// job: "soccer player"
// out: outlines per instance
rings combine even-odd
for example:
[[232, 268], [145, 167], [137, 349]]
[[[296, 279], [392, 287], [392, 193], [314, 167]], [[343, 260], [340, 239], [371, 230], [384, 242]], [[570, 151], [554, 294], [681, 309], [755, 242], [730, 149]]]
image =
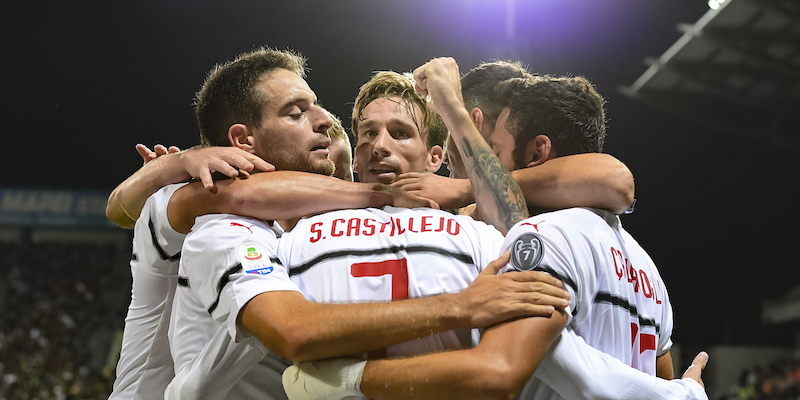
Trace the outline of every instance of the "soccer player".
[[[557, 158], [540, 166], [549, 169], [558, 169], [561, 174], [552, 174], [544, 170], [517, 169], [512, 171], [512, 176], [519, 184], [526, 196], [527, 203], [533, 212], [580, 206], [605, 209], [617, 213], [622, 213], [630, 207], [633, 201], [633, 177], [625, 165], [608, 154], [594, 153], [581, 153]], [[535, 79], [519, 62], [495, 61], [480, 64], [461, 77], [462, 95], [467, 110], [471, 119], [483, 138], [492, 145], [490, 139], [498, 118], [505, 105], [503, 100], [492, 95], [495, 86], [500, 82], [513, 78]], [[435, 201], [443, 208], [457, 209], [474, 203], [474, 194], [457, 148], [450, 138], [445, 154], [451, 179], [432, 174], [404, 173], [393, 185]], [[539, 188], [536, 193], [530, 188]], [[580, 177], [581, 181], [571, 180]]]
[[331, 139], [331, 145], [329, 146], [330, 158], [334, 163], [335, 168], [333, 177], [346, 181], [352, 182], [354, 180], [353, 175], [351, 142], [349, 136], [343, 127], [340, 119], [331, 113], [328, 113], [333, 121], [333, 126], [329, 128], [328, 133]]
[[[705, 398], [705, 394], [694, 379], [699, 379], [699, 372], [693, 371], [690, 379], [670, 382], [619, 368], [622, 364], [598, 356], [597, 351], [579, 350], [573, 346], [586, 345], [573, 334], [578, 333], [594, 347], [648, 373], [672, 379], [671, 366], [667, 351], [670, 345], [671, 313], [665, 291], [652, 261], [620, 226], [617, 217], [599, 210], [571, 209], [540, 215], [520, 223], [510, 231], [504, 247], [512, 251], [513, 270], [543, 270], [562, 278], [572, 295], [568, 312], [555, 313], [551, 318], [527, 318], [509, 322], [487, 329], [479, 345], [472, 349], [401, 359], [350, 363], [338, 361], [287, 369], [283, 379], [291, 398], [341, 398], [362, 393], [369, 398], [510, 398], [521, 389], [568, 322], [572, 331], [564, 334], [540, 376], [536, 376], [522, 394], [524, 398], [609, 398]], [[520, 147], [497, 146], [494, 152], [519, 154], [516, 164], [536, 166], [562, 154], [601, 149], [604, 135], [602, 100], [584, 78], [562, 79], [541, 78], [535, 81], [516, 79], [500, 85], [511, 106], [502, 111], [491, 139], [502, 139], [505, 134], [536, 134]], [[433, 104], [449, 102], [458, 81], [458, 69], [452, 59], [437, 59], [415, 71], [418, 89], [431, 96]], [[469, 142], [457, 140], [469, 172], [473, 151]], [[450, 108], [447, 113], [456, 112], [445, 121], [457, 118], [457, 108]], [[574, 118], [572, 128], [563, 124], [565, 119]], [[701, 354], [696, 361], [702, 366], [707, 356]], [[610, 383], [592, 374], [615, 378]], [[590, 367], [602, 365], [606, 370], [595, 371]], [[556, 131], [547, 122], [567, 130]]]

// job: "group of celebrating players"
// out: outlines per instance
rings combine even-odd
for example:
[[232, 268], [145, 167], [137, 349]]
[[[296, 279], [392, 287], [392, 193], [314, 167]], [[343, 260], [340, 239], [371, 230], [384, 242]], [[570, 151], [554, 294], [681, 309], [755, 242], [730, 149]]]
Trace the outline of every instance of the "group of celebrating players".
[[[454, 59], [433, 59], [409, 75], [380, 71], [361, 87], [353, 108], [354, 159], [341, 123], [321, 106], [305, 80], [305, 60], [295, 52], [261, 48], [213, 68], [196, 97], [196, 112], [202, 145], [189, 150], [138, 147], [146, 165], [113, 190], [106, 213], [117, 225], [134, 229], [132, 294], [112, 399], [277, 399], [408, 398], [664, 399], [707, 398], [699, 377], [708, 355], [700, 353], [682, 379], [674, 379], [671, 357], [672, 312], [665, 286], [652, 260], [622, 227], [617, 216], [633, 203], [633, 177], [620, 161], [601, 153], [605, 135], [604, 100], [585, 78], [533, 75], [517, 62], [484, 63], [462, 76]], [[445, 158], [451, 177], [434, 175]], [[215, 171], [233, 179], [211, 180]], [[351, 182], [354, 169], [360, 182]]]

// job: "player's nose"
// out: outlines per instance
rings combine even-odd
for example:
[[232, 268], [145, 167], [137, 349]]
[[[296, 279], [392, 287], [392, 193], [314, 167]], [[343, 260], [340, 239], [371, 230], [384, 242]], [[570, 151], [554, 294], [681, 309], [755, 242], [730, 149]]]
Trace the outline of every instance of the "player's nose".
[[328, 129], [333, 126], [333, 120], [327, 111], [321, 107], [317, 106], [312, 106], [313, 111], [312, 113], [313, 117], [312, 122], [314, 127], [314, 131], [320, 133], [327, 134]]
[[384, 157], [392, 154], [392, 149], [393, 139], [387, 129], [383, 128], [378, 131], [376, 138], [373, 143], [373, 154]]

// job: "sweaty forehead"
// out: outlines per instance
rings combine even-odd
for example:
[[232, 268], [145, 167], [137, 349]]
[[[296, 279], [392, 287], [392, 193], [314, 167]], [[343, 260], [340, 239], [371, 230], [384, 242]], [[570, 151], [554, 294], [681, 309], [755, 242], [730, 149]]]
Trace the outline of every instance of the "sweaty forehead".
[[269, 100], [269, 106], [276, 107], [281, 107], [291, 102], [301, 100], [316, 102], [316, 96], [304, 79], [295, 73], [285, 69], [279, 68], [264, 74], [260, 79], [258, 87], [265, 94]]
[[362, 110], [359, 122], [359, 127], [386, 124], [402, 125], [413, 129], [418, 132], [422, 116], [417, 106], [408, 104], [405, 100], [397, 97], [384, 97], [373, 100]]

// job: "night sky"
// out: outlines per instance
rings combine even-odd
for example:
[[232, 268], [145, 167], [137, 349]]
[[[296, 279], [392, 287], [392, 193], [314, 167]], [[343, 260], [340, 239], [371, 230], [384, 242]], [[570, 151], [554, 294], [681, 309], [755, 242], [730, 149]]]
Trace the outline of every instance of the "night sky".
[[637, 212], [623, 218], [623, 224], [653, 256], [668, 287], [675, 311], [675, 342], [685, 344], [793, 344], [788, 327], [763, 327], [759, 318], [762, 299], [781, 297], [800, 282], [800, 269], [793, 253], [800, 241], [797, 226], [800, 220], [793, 193], [800, 168], [794, 147], [775, 147], [761, 141], [757, 131], [745, 139], [689, 123], [618, 94], [617, 87], [632, 84], [646, 69], [641, 59], [659, 56], [679, 38], [675, 24], [696, 22], [709, 8], [704, 0], [602, 0], [515, 0], [510, 27], [507, 0], [389, 0], [273, 1], [18, 2], [5, 5], [0, 21], [2, 48], [3, 174], [0, 187], [111, 189], [141, 165], [134, 144], [173, 144], [185, 149], [199, 142], [192, 107], [192, 98], [211, 66], [262, 45], [299, 50], [309, 59], [309, 82], [323, 104], [347, 122], [358, 87], [376, 70], [410, 71], [435, 56], [453, 56], [464, 72], [481, 62], [499, 58], [520, 59], [537, 73], [584, 75], [606, 96], [609, 133], [605, 151], [626, 162], [636, 178]]

